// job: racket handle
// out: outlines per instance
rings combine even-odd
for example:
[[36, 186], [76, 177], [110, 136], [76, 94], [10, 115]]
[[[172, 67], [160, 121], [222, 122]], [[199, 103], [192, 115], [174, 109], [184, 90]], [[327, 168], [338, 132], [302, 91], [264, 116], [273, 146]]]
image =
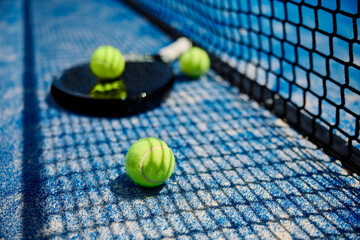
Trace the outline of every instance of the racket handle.
[[158, 54], [162, 61], [168, 63], [173, 61], [180, 57], [180, 55], [192, 47], [192, 43], [191, 42], [188, 38], [182, 37], [178, 39], [173, 43], [161, 49], [160, 48], [159, 54]]

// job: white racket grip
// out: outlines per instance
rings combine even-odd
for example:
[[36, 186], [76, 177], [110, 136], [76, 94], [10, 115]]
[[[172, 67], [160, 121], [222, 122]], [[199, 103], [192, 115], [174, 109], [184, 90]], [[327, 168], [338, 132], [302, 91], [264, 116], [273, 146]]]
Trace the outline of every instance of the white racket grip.
[[160, 48], [159, 55], [163, 62], [171, 62], [175, 60], [180, 57], [180, 55], [192, 47], [192, 43], [191, 42], [188, 38], [182, 37], [178, 39], [173, 43], [161, 49]]

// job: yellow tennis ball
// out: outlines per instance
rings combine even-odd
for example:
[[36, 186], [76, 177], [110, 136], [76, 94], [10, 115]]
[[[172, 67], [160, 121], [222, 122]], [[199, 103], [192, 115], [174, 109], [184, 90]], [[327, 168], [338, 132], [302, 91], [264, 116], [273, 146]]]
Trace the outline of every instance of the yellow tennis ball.
[[204, 74], [209, 70], [210, 66], [210, 59], [206, 51], [198, 47], [193, 47], [190, 49], [182, 54], [179, 60], [182, 73], [189, 77], [193, 78], [197, 78]]
[[115, 79], [120, 76], [123, 72], [125, 68], [125, 61], [120, 51], [112, 46], [99, 46], [93, 53], [90, 62], [90, 68], [92, 72], [95, 76], [101, 80]]
[[150, 137], [141, 139], [133, 144], [130, 148], [126, 156], [125, 165], [128, 176], [137, 184], [146, 187], [153, 187], [158, 186], [164, 183], [172, 174], [174, 169], [175, 163], [175, 158], [171, 149], [167, 145], [166, 143], [159, 139]]

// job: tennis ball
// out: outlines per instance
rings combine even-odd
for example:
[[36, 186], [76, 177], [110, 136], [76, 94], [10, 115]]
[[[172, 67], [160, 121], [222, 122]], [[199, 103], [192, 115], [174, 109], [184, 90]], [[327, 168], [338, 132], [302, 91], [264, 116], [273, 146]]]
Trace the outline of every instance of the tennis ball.
[[172, 174], [174, 169], [175, 163], [175, 159], [172, 150], [168, 147], [166, 143], [159, 139], [150, 137], [141, 139], [134, 143], [130, 148], [126, 156], [125, 165], [128, 176], [137, 184], [146, 187], [153, 187], [158, 186], [164, 183]]
[[182, 54], [179, 60], [182, 73], [189, 77], [193, 78], [197, 78], [206, 73], [210, 67], [210, 59], [206, 51], [198, 47], [193, 47], [190, 49]]
[[93, 53], [90, 62], [90, 68], [92, 72], [95, 76], [101, 80], [105, 80], [112, 79], [119, 77], [123, 73], [125, 66], [125, 61], [120, 51], [112, 46], [99, 46]]

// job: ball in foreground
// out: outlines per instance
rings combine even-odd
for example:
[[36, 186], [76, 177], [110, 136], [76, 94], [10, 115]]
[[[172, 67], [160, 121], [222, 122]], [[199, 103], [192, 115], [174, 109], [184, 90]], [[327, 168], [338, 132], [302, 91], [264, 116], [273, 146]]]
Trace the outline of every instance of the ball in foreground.
[[99, 46], [93, 53], [90, 62], [90, 68], [92, 72], [95, 76], [101, 80], [115, 79], [120, 76], [123, 72], [125, 68], [125, 61], [120, 51], [112, 46]]
[[159, 139], [150, 137], [141, 139], [134, 143], [130, 148], [126, 156], [125, 165], [128, 176], [137, 184], [146, 187], [153, 187], [158, 186], [164, 183], [172, 174], [174, 169], [175, 163], [175, 158], [171, 149], [167, 145], [166, 143]]
[[180, 62], [180, 68], [183, 74], [184, 74], [189, 77], [193, 78], [197, 78], [204, 74], [209, 70], [210, 66], [210, 59], [206, 51], [198, 47], [193, 47], [190, 49], [182, 54], [179, 60]]

